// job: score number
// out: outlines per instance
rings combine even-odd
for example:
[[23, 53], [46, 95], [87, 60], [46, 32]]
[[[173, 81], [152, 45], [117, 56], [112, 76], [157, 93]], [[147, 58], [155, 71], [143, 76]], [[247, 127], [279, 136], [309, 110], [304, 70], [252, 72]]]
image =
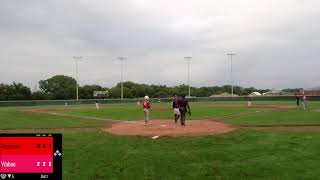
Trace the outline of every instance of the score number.
[[47, 162], [49, 163], [45, 162], [37, 162], [37, 167], [40, 167], [42, 163], [42, 167], [46, 167], [48, 165], [50, 168], [52, 166], [52, 162]]

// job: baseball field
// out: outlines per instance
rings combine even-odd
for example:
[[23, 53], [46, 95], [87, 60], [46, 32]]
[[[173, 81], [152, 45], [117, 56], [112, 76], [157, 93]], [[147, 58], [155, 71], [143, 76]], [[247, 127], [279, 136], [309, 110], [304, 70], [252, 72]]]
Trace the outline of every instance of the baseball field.
[[320, 175], [320, 102], [310, 102], [306, 111], [296, 106], [294, 101], [255, 101], [252, 107], [247, 107], [245, 102], [228, 101], [230, 102], [190, 102], [192, 115], [188, 117], [186, 129], [173, 123], [173, 115], [170, 103], [153, 103], [150, 112], [151, 120], [147, 127], [142, 124], [143, 114], [142, 109], [136, 103], [101, 105], [99, 111], [94, 105], [61, 106], [0, 107], [0, 133], [19, 132], [58, 132], [63, 134], [63, 179], [76, 179], [80, 180], [95, 179], [192, 179], [317, 179]]

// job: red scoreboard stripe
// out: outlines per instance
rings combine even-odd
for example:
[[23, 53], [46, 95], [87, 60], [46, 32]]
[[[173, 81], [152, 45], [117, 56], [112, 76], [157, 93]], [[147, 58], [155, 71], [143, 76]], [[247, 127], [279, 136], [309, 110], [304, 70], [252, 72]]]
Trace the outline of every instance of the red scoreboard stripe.
[[53, 156], [51, 155], [1, 155], [0, 158], [0, 174], [3, 173], [53, 173]]
[[3, 155], [10, 155], [8, 154], [15, 155], [27, 155], [31, 154], [35, 155], [52, 155], [53, 151], [53, 137], [0, 137], [0, 156]]

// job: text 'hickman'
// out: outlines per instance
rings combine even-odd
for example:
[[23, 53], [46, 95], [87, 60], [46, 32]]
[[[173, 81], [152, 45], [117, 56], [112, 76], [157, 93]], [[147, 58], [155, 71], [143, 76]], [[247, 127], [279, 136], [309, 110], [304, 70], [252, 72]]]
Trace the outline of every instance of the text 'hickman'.
[[21, 149], [21, 146], [18, 144], [0, 144], [0, 149]]

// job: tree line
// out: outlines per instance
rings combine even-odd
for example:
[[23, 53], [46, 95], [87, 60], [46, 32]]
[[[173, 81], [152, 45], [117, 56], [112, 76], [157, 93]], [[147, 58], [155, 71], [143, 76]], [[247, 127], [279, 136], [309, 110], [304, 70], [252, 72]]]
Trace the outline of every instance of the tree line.
[[[0, 101], [17, 100], [59, 100], [76, 99], [76, 81], [74, 78], [63, 75], [57, 75], [47, 79], [39, 81], [39, 91], [31, 92], [30, 88], [20, 83], [13, 83], [10, 85], [4, 84], [0, 84]], [[141, 84], [128, 81], [127, 82], [123, 82], [124, 98], [139, 98], [147, 95], [152, 98], [161, 98], [170, 97], [173, 95], [188, 95], [188, 85], [182, 85], [171, 87], [164, 85], [153, 85]], [[79, 87], [79, 99], [94, 99], [93, 94], [94, 91], [109, 91], [109, 98], [120, 98], [121, 94], [121, 83], [117, 83], [115, 87], [109, 88], [103, 87], [99, 85], [86, 85]], [[215, 94], [220, 94], [226, 92], [231, 93], [231, 85], [225, 85], [223, 86], [197, 87], [191, 87], [191, 95], [198, 97], [208, 97]], [[234, 86], [234, 94], [246, 96], [253, 92], [258, 92], [263, 93], [269, 91], [268, 89], [257, 89], [253, 87], [246, 88], [239, 86]]]

